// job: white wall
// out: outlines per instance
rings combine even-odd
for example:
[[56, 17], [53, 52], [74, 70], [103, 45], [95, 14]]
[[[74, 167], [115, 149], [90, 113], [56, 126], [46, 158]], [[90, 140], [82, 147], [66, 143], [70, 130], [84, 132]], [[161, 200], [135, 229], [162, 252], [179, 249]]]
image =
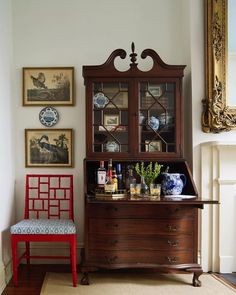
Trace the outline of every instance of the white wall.
[[[131, 42], [134, 41], [138, 53], [147, 48], [153, 48], [158, 52], [164, 61], [170, 64], [186, 64], [186, 80], [189, 80], [190, 66], [189, 31], [188, 23], [189, 19], [189, 8], [187, 0], [147, 0], [123, 0], [119, 1], [103, 0], [96, 3], [90, 0], [40, 0], [13, 0], [13, 27], [15, 70], [16, 91], [14, 101], [16, 108], [16, 120], [17, 124], [16, 135], [17, 156], [16, 163], [17, 219], [21, 218], [23, 213], [24, 185], [25, 174], [31, 172], [72, 172], [75, 177], [75, 205], [76, 221], [79, 226], [79, 242], [83, 243], [83, 160], [85, 156], [85, 90], [83, 85], [82, 66], [92, 64], [101, 64], [106, 60], [112, 51], [118, 48], [124, 48], [129, 55]], [[74, 66], [76, 83], [76, 107], [57, 107], [61, 119], [54, 128], [73, 128], [75, 137], [75, 169], [29, 169], [24, 167], [24, 128], [43, 128], [38, 119], [38, 115], [42, 107], [23, 107], [21, 95], [22, 91], [22, 80], [21, 75], [22, 67], [33, 67], [36, 66]], [[185, 92], [189, 94], [189, 89], [185, 85]], [[125, 67], [123, 60], [120, 67]], [[190, 152], [191, 150], [191, 136], [190, 138]], [[128, 58], [126, 66], [130, 63]], [[188, 100], [191, 101], [191, 96], [189, 95]], [[139, 62], [144, 66], [145, 62]], [[191, 108], [191, 104], [186, 107]]]
[[0, 294], [5, 286], [8, 279], [10, 266], [9, 263], [11, 255], [10, 254], [9, 227], [12, 223], [14, 219], [14, 158], [13, 149], [14, 145], [13, 136], [13, 125], [12, 86], [12, 46], [11, 1], [7, 0], [0, 0], [0, 65], [0, 133], [2, 137], [1, 139], [0, 152], [0, 186], [1, 190], [0, 197]]

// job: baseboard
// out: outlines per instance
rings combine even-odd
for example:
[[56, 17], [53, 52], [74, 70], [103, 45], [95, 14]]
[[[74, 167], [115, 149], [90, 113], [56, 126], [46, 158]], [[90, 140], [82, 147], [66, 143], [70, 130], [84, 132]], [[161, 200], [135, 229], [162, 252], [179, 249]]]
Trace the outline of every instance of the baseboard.
[[2, 262], [0, 262], [0, 293], [1, 295], [6, 286], [5, 270], [5, 268]]
[[235, 269], [233, 269], [234, 263], [234, 257], [232, 256], [220, 256], [220, 273], [230, 273], [235, 271]]
[[12, 277], [12, 261], [11, 259], [5, 264], [4, 265], [1, 261], [0, 264], [0, 293], [1, 295], [6, 286], [8, 284]]

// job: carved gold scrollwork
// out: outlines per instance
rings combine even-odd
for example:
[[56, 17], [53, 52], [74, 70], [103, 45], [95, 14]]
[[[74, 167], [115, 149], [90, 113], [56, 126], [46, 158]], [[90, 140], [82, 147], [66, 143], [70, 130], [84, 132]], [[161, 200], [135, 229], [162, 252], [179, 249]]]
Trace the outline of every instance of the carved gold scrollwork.
[[202, 120], [202, 130], [205, 132], [216, 132], [228, 131], [236, 128], [236, 110], [227, 105], [226, 91], [227, 87], [227, 74], [226, 72], [228, 52], [227, 43], [227, 8], [228, 4], [227, 0], [205, 0], [205, 28], [206, 32], [205, 41], [206, 63], [205, 67], [206, 87], [206, 98], [202, 100], [203, 107]]
[[222, 30], [220, 22], [220, 20], [218, 12], [217, 11], [214, 15], [212, 26], [212, 37], [213, 35], [212, 41], [213, 41], [212, 43], [214, 50], [216, 60], [219, 61], [220, 58], [222, 53]]

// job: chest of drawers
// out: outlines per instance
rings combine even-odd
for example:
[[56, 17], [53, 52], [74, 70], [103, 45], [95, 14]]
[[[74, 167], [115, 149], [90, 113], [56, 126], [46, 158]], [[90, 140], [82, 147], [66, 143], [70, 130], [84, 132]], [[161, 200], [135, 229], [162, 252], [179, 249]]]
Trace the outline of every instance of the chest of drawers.
[[108, 269], [131, 268], [154, 268], [162, 271], [175, 270], [194, 272], [193, 285], [200, 285], [198, 278], [202, 271], [201, 267], [197, 262], [198, 216], [198, 209], [204, 205], [201, 201], [175, 202], [169, 203], [165, 201], [145, 201], [141, 202], [123, 201], [100, 201], [88, 198], [86, 203], [85, 232], [85, 247], [82, 259], [82, 264], [81, 269], [84, 275], [81, 281], [82, 284], [89, 284], [88, 273], [102, 268]]

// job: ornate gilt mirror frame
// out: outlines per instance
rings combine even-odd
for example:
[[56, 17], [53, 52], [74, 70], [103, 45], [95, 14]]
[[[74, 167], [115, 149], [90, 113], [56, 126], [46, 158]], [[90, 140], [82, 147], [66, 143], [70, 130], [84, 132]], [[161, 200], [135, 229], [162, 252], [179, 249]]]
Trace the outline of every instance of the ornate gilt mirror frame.
[[217, 132], [228, 131], [236, 128], [236, 109], [227, 105], [227, 68], [228, 46], [228, 15], [227, 11], [228, 7], [228, 0], [206, 0], [205, 3], [205, 52], [206, 56], [205, 67], [206, 91], [206, 98], [202, 101], [203, 105], [202, 122], [202, 130], [205, 132]]

